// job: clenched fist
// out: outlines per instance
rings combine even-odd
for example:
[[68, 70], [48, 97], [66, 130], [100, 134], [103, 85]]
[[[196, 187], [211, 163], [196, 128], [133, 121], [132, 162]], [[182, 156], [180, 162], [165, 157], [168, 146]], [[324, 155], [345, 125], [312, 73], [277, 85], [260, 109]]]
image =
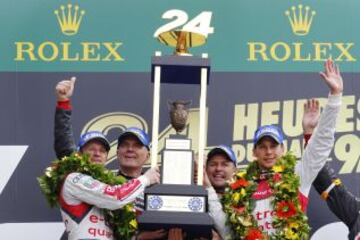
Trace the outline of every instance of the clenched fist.
[[56, 96], [58, 101], [62, 101], [69, 100], [73, 94], [76, 77], [73, 77], [69, 80], [63, 80], [59, 82], [56, 86]]

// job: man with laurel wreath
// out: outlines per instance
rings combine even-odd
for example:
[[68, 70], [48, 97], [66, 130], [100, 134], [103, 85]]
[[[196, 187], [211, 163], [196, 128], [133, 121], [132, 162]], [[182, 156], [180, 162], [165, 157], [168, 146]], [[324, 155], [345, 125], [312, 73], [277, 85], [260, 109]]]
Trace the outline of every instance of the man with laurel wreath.
[[[67, 175], [63, 183], [59, 197], [59, 203], [63, 220], [65, 224], [69, 240], [86, 239], [111, 240], [114, 238], [112, 229], [107, 224], [102, 209], [108, 209], [113, 210], [121, 208], [127, 204], [132, 202], [143, 192], [145, 187], [159, 182], [159, 174], [158, 169], [150, 169], [143, 175], [129, 181], [121, 185], [111, 185], [103, 183], [91, 176], [77, 172], [73, 172]], [[85, 154], [89, 155], [90, 162], [102, 165], [106, 163], [110, 146], [109, 142], [101, 132], [94, 131], [86, 133], [82, 135], [77, 148], [75, 147], [70, 119], [71, 117], [71, 109], [70, 98], [73, 92], [75, 83], [75, 77], [70, 80], [64, 80], [58, 83], [56, 87], [57, 105], [55, 116], [55, 150], [58, 158], [61, 159], [77, 151], [81, 154]]]
[[325, 71], [320, 73], [330, 90], [327, 103], [322, 113], [318, 128], [314, 133], [300, 161], [296, 161], [296, 157], [288, 153], [284, 155], [283, 135], [280, 129], [272, 125], [260, 126], [255, 133], [253, 153], [256, 160], [248, 165], [245, 171], [237, 172], [229, 185], [223, 198], [224, 209], [228, 217], [228, 224], [231, 229], [233, 239], [259, 240], [268, 239], [309, 239], [309, 228], [305, 213], [308, 201], [308, 196], [312, 183], [323, 166], [333, 147], [336, 119], [340, 108], [343, 89], [343, 81], [338, 67], [329, 59], [325, 64]]

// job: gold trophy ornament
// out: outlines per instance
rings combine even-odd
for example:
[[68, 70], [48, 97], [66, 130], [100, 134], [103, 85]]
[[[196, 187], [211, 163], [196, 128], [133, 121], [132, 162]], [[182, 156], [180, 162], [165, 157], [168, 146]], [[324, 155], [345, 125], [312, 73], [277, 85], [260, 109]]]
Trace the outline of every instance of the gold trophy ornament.
[[161, 43], [175, 48], [174, 54], [184, 56], [192, 56], [188, 51], [189, 48], [200, 46], [206, 43], [208, 35], [214, 32], [214, 28], [210, 26], [212, 12], [206, 11], [202, 12], [192, 19], [188, 21], [188, 16], [186, 12], [176, 9], [166, 11], [161, 18], [166, 19], [174, 19], [174, 20], [158, 28], [154, 34], [154, 37], [158, 39]]
[[162, 33], [156, 38], [160, 41], [160, 42], [168, 46], [175, 47], [174, 55], [178, 55], [187, 56], [191, 56], [191, 55], [188, 51], [189, 48], [194, 47], [200, 46], [206, 43], [206, 37], [203, 35], [198, 33], [181, 31], [170, 31]]

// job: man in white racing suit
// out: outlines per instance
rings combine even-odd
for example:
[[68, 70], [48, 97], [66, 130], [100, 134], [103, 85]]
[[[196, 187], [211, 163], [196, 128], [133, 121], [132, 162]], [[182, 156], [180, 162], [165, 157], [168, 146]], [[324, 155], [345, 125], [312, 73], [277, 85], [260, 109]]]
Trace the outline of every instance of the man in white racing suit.
[[127, 204], [133, 202], [137, 196], [143, 192], [145, 187], [157, 182], [156, 172], [152, 169], [143, 175], [124, 184], [112, 186], [103, 183], [95, 179], [90, 176], [74, 172], [67, 176], [63, 185], [59, 199], [62, 217], [65, 224], [69, 240], [76, 239], [100, 239], [109, 240], [113, 239], [112, 231], [106, 223], [102, 209], [108, 209], [113, 210], [121, 208]]
[[[295, 172], [300, 178], [300, 184], [298, 196], [302, 211], [305, 211], [308, 203], [308, 196], [312, 183], [320, 170], [324, 165], [332, 149], [334, 142], [334, 138], [336, 118], [340, 109], [343, 86], [343, 82], [338, 67], [329, 59], [325, 64], [325, 71], [320, 73], [325, 82], [330, 87], [330, 92], [327, 103], [321, 116], [318, 128], [311, 139], [301, 159], [297, 164], [295, 168]], [[284, 153], [283, 136], [280, 129], [272, 125], [266, 125], [258, 128], [254, 136], [254, 143], [253, 154], [259, 167], [265, 174], [274, 166], [277, 161]], [[260, 229], [264, 232], [270, 235], [274, 234], [275, 230], [272, 223], [275, 212], [272, 205], [273, 196], [272, 191], [264, 178], [259, 182], [256, 190], [252, 196], [252, 199], [255, 199], [255, 206], [252, 215]], [[231, 238], [229, 230], [226, 230], [227, 234], [227, 238]]]
[[[102, 209], [108, 209], [113, 210], [118, 209], [133, 201], [143, 192], [145, 187], [159, 182], [159, 171], [156, 167], [148, 170], [144, 175], [129, 181], [125, 184], [112, 186], [101, 182], [90, 176], [80, 173], [74, 172], [69, 174], [64, 181], [59, 198], [61, 213], [65, 225], [69, 240], [110, 240], [114, 239], [112, 230], [107, 226]], [[93, 131], [82, 135], [78, 145], [78, 150], [80, 154], [89, 154], [91, 162], [98, 164], [106, 164], [108, 153], [110, 149], [110, 145], [108, 141], [101, 132]], [[70, 80], [65, 80], [58, 83], [56, 87], [56, 94], [59, 102], [66, 102], [72, 94], [75, 82], [75, 77]], [[70, 147], [66, 149], [74, 149]]]

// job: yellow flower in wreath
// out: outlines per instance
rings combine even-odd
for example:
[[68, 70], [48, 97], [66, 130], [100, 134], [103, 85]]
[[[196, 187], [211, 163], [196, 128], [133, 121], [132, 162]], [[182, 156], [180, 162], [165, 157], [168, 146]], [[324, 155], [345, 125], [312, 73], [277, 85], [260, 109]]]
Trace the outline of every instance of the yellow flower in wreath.
[[286, 228], [285, 231], [285, 235], [286, 239], [293, 240], [300, 240], [299, 235], [294, 231], [290, 228]]
[[295, 230], [297, 230], [299, 228], [299, 224], [295, 222], [290, 222], [289, 224], [289, 228]]
[[237, 204], [239, 202], [240, 198], [240, 194], [241, 193], [237, 192], [232, 195], [232, 199], [233, 203]]
[[245, 189], [243, 187], [240, 191], [240, 196], [243, 197], [247, 195], [245, 194], [247, 194]]
[[52, 177], [53, 171], [52, 167], [48, 167], [47, 169], [46, 167], [45, 174], [46, 176], [50, 178]]
[[276, 173], [280, 173], [284, 171], [284, 166], [282, 165], [274, 165], [272, 168], [272, 170]]
[[290, 184], [284, 183], [285, 184], [281, 184], [280, 187], [282, 190], [292, 191], [292, 186]]
[[128, 212], [134, 212], [135, 211], [131, 204], [129, 204], [125, 206], [125, 210]]
[[237, 173], [236, 176], [240, 178], [245, 178], [246, 172], [245, 171], [241, 171]]
[[132, 219], [129, 224], [129, 225], [135, 229], [137, 229], [138, 225], [137, 221], [134, 219]]

